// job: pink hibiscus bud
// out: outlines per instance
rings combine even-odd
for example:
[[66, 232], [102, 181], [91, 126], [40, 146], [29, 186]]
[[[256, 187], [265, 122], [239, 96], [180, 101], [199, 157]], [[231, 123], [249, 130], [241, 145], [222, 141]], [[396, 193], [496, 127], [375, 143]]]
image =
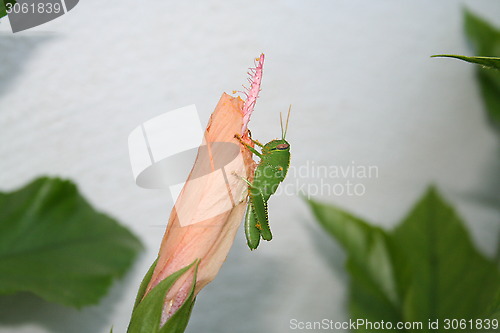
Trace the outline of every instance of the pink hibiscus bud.
[[171, 285], [164, 298], [160, 327], [167, 322], [188, 299], [194, 299], [200, 290], [215, 278], [227, 256], [245, 212], [247, 204], [247, 185], [240, 177], [252, 180], [255, 167], [255, 163], [249, 150], [242, 146], [235, 135], [239, 135], [246, 142], [253, 145], [249, 139], [247, 126], [260, 90], [264, 57], [263, 53], [256, 61], [256, 67], [251, 69], [250, 86], [245, 92], [246, 100], [223, 94], [210, 118], [193, 168], [172, 210], [155, 265], [148, 283], [138, 300], [139, 304], [153, 289], [165, 279], [196, 261], [196, 265], [192, 266]]

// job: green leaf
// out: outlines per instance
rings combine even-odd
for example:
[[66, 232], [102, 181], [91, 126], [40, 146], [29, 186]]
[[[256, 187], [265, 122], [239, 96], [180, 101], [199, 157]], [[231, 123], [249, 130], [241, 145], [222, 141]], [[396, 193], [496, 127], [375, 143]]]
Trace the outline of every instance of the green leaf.
[[161, 329], [159, 333], [184, 333], [189, 321], [196, 298], [193, 296], [194, 292], [194, 288], [193, 288], [189, 297], [189, 298], [169, 320], [165, 324]]
[[[336, 239], [341, 243], [348, 253], [347, 268], [351, 276], [350, 291], [350, 310], [353, 319], [365, 319], [371, 321], [409, 322], [413, 321], [423, 323], [423, 328], [411, 330], [387, 330], [393, 332], [431, 332], [427, 326], [428, 320], [438, 319], [442, 323], [445, 318], [467, 319], [492, 318], [500, 308], [500, 273], [494, 261], [486, 258], [475, 249], [465, 228], [463, 222], [450, 205], [446, 203], [435, 189], [431, 188], [394, 231], [385, 231], [330, 205], [309, 201], [312, 210], [321, 225]], [[368, 327], [358, 327], [357, 332], [373, 332]]]
[[146, 291], [148, 285], [154, 272], [154, 270], [156, 266], [158, 258], [153, 262], [153, 263], [148, 270], [141, 283], [138, 291], [133, 309], [135, 310], [135, 309], [142, 299], [143, 298]]
[[10, 4], [13, 5], [17, 2], [14, 0], [0, 0], [0, 19], [5, 16], [7, 15], [6, 6], [6, 4]]
[[7, 15], [5, 5], [3, 1], [4, 0], [0, 0], [0, 19], [5, 16]]
[[468, 62], [481, 65], [484, 69], [485, 68], [500, 70], [500, 58], [496, 57], [470, 57], [458, 55], [434, 55], [430, 57], [445, 57], [454, 58]]
[[482, 18], [468, 10], [464, 10], [464, 28], [468, 39], [475, 53], [479, 56], [500, 56], [500, 30], [495, 27]]
[[[130, 333], [154, 333], [165, 332], [160, 326], [162, 312], [164, 307], [165, 297], [168, 291], [178, 279], [194, 265], [196, 265], [191, 291], [183, 305], [179, 309], [167, 322], [164, 326], [168, 324], [175, 329], [182, 328], [182, 330], [169, 330], [170, 333], [183, 333], [190, 315], [188, 314], [186, 318], [186, 307], [189, 308], [189, 313], [194, 303], [193, 297], [194, 291], [194, 287], [196, 280], [196, 274], [199, 261], [196, 261], [182, 269], [170, 275], [153, 288], [139, 303], [132, 313], [132, 317], [127, 332]], [[182, 310], [183, 310], [179, 316], [175, 316]]]
[[[393, 322], [402, 321], [401, 312], [398, 306], [398, 298], [390, 251], [390, 245], [387, 233], [380, 228], [372, 226], [358, 218], [336, 207], [311, 200], [309, 202], [314, 214], [320, 223], [330, 235], [339, 241], [349, 254], [346, 266], [351, 276], [350, 293], [350, 309], [353, 319], [366, 319], [372, 321], [381, 320]], [[372, 330], [360, 328], [357, 332], [369, 332]], [[391, 332], [398, 332], [396, 329]]]
[[478, 79], [480, 83], [480, 88], [484, 103], [488, 112], [488, 115], [492, 123], [499, 132], [500, 130], [500, 72], [488, 70], [480, 68], [477, 73]]
[[0, 294], [14, 293], [24, 291], [31, 292], [49, 301], [79, 308], [86, 305], [96, 304], [107, 291], [114, 279], [123, 275], [130, 266], [141, 247], [139, 240], [129, 231], [111, 218], [94, 210], [90, 205], [79, 193], [75, 185], [69, 181], [44, 177], [36, 180], [19, 190], [9, 193], [0, 193]]
[[[500, 57], [500, 30], [469, 11], [465, 11], [464, 16], [466, 34], [476, 55], [486, 57]], [[478, 67], [477, 74], [480, 85], [481, 93], [490, 119], [495, 127], [500, 131], [500, 72]]]
[[182, 305], [172, 316], [165, 324], [160, 330], [159, 333], [183, 333], [187, 326], [195, 301], [195, 296], [194, 296], [197, 274], [198, 264], [197, 262], [195, 269], [193, 280], [190, 291], [186, 300]]
[[461, 219], [452, 207], [443, 200], [435, 188], [430, 188], [427, 193], [413, 209], [405, 220], [392, 233], [396, 252], [404, 253], [395, 264], [398, 269], [398, 279], [401, 284], [404, 318], [409, 321], [423, 321], [450, 318], [469, 319], [488, 318], [500, 303], [500, 273], [494, 261], [486, 258], [475, 249]]

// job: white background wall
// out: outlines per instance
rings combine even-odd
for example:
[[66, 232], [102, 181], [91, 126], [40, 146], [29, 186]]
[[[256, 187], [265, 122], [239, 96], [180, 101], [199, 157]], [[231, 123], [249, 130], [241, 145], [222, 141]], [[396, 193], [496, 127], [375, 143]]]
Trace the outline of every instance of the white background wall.
[[[126, 278], [116, 283], [101, 304], [78, 311], [47, 303], [29, 295], [0, 297], [0, 332], [58, 333], [108, 332], [113, 323], [116, 332], [125, 332], [138, 283], [155, 257], [172, 204], [166, 191], [140, 189], [134, 184], [128, 160], [127, 135], [138, 124], [168, 110], [195, 103], [205, 123], [223, 91], [230, 92], [246, 81], [246, 69], [262, 51], [266, 54], [263, 90], [250, 125], [254, 137], [266, 141], [279, 136], [278, 114], [294, 104], [289, 132], [293, 165], [377, 165], [379, 172], [378, 178], [356, 180], [366, 188], [364, 196], [341, 196], [316, 195], [388, 228], [398, 222], [430, 183], [435, 183], [468, 221], [477, 245], [490, 256], [494, 251], [500, 214], [492, 202], [498, 199], [500, 157], [498, 139], [486, 122], [472, 65], [449, 59], [429, 59], [433, 53], [470, 54], [462, 30], [462, 10], [465, 5], [500, 26], [500, 3], [496, 1], [283, 1], [211, 1], [201, 2], [108, 0], [81, 0], [76, 9], [50, 23], [12, 36], [4, 18], [0, 24], [0, 190], [14, 190], [42, 173], [75, 179], [84, 195], [98, 208], [114, 216], [140, 236], [147, 248]], [[275, 239], [250, 254], [241, 229], [229, 257], [216, 280], [200, 293], [187, 332], [204, 332], [290, 332], [289, 319], [316, 320], [327, 318], [338, 321], [348, 318], [345, 307], [348, 278], [343, 269], [344, 255], [340, 247], [323, 234], [300, 197], [283, 195], [271, 199], [270, 216]], [[289, 177], [286, 184], [292, 189], [319, 183], [318, 179]], [[331, 185], [347, 181], [342, 179], [325, 179]]]

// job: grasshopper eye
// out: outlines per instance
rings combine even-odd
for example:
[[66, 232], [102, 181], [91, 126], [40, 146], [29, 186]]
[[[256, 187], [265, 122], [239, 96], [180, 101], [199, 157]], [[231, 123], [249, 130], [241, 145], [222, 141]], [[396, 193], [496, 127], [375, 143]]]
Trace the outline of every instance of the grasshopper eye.
[[275, 147], [279, 150], [284, 150], [289, 148], [289, 144], [279, 144]]

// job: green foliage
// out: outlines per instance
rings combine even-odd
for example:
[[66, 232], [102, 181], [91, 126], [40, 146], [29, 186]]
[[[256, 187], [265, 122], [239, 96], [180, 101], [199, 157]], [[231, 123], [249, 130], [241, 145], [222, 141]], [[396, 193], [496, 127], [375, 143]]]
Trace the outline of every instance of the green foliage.
[[500, 30], [496, 28], [485, 20], [468, 10], [464, 10], [464, 26], [467, 37], [475, 53], [480, 56], [500, 56]]
[[80, 195], [75, 185], [70, 181], [46, 177], [37, 179], [19, 190], [8, 193], [0, 193], [0, 293], [5, 294], [26, 291], [31, 292], [49, 301], [79, 308], [87, 305], [96, 304], [107, 291], [114, 279], [123, 275], [130, 266], [141, 247], [139, 240], [129, 231], [111, 218], [94, 210], [90, 204]]
[[445, 57], [454, 58], [465, 61], [471, 63], [478, 64], [487, 69], [493, 69], [500, 70], [500, 58], [496, 57], [471, 57], [456, 55], [434, 55], [431, 57]]
[[[393, 329], [386, 332], [432, 332], [427, 326], [428, 320], [439, 320], [442, 326], [444, 319], [483, 319], [496, 317], [496, 313], [500, 307], [500, 272], [493, 260], [488, 259], [475, 249], [461, 219], [450, 205], [446, 203], [435, 189], [431, 188], [416, 205], [404, 220], [391, 232], [374, 226], [334, 206], [310, 200], [309, 204], [318, 221], [330, 235], [342, 244], [348, 254], [346, 266], [351, 277], [350, 290], [350, 311], [353, 319], [365, 319], [373, 322], [382, 320], [393, 323], [418, 321], [423, 323], [423, 327], [419, 329], [399, 330]], [[361, 326], [356, 332], [369, 332], [374, 331]], [[459, 332], [470, 332], [470, 328]]]
[[[194, 294], [197, 271], [199, 260], [196, 261], [182, 269], [170, 275], [153, 288], [145, 297], [143, 297], [146, 287], [150, 280], [153, 272], [156, 265], [155, 261], [144, 278], [138, 293], [136, 304], [133, 311], [132, 316], [127, 332], [130, 333], [180, 333], [184, 332], [189, 320], [192, 308], [195, 301]], [[180, 277], [190, 269], [195, 264], [195, 270], [191, 287], [185, 302], [183, 304], [162, 327], [160, 327], [161, 317], [165, 302], [165, 297], [168, 291]]]
[[134, 306], [134, 310], [140, 302], [144, 296], [145, 293], [148, 285], [155, 270], [158, 258], [157, 258], [150, 267], [143, 279], [140, 285], [136, 298]]
[[10, 3], [11, 4], [13, 5], [17, 2], [14, 0], [0, 0], [0, 19], [5, 16], [7, 15], [6, 8], [6, 4]]
[[450, 57], [481, 65], [477, 70], [477, 75], [480, 85], [481, 92], [490, 120], [497, 130], [500, 130], [500, 70], [500, 34], [500, 30], [478, 16], [467, 10], [464, 13], [465, 31], [474, 53], [478, 55], [474, 57], [468, 57], [460, 55], [436, 55], [432, 57]]
[[[465, 11], [464, 17], [465, 21], [465, 28], [466, 34], [473, 48], [475, 54], [479, 56], [500, 57], [500, 30], [469, 11]], [[494, 71], [479, 67], [477, 73], [484, 102], [491, 120], [498, 130], [500, 128], [500, 71]]]
[[[182, 333], [185, 331], [195, 302], [195, 298], [194, 296], [196, 277], [196, 271], [195, 272], [192, 285], [186, 300], [183, 304], [172, 316], [165, 324], [160, 330], [159, 333]], [[198, 261], [196, 264], [196, 269], [198, 268]]]

